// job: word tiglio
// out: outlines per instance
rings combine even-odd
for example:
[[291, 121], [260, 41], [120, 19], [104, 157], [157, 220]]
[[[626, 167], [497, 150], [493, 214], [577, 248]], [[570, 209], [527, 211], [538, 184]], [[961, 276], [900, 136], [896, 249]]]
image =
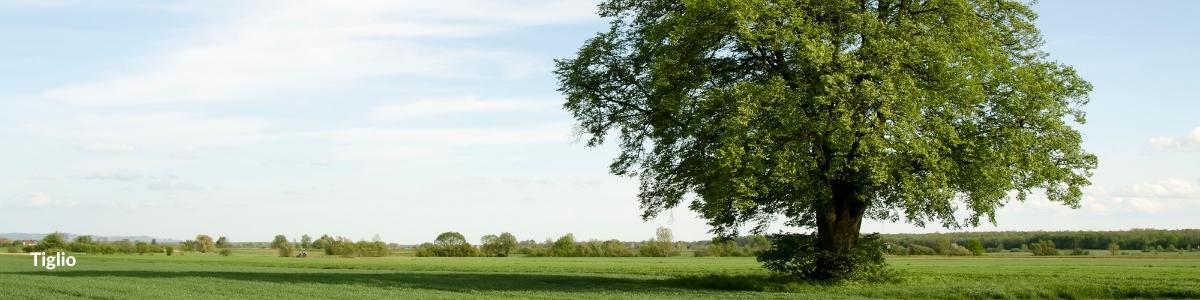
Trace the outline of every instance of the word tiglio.
[[47, 254], [43, 252], [31, 252], [30, 255], [33, 256], [33, 266], [37, 267], [40, 266], [45, 268], [48, 270], [53, 270], [60, 266], [73, 267], [76, 263], [76, 259], [72, 256], [68, 256], [61, 252], [57, 252], [52, 256], [47, 256]]

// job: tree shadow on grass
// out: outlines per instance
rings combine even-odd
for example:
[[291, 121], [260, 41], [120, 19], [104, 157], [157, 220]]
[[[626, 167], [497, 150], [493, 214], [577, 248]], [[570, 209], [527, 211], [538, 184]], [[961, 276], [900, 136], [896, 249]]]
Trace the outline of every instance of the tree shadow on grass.
[[546, 291], [569, 292], [612, 291], [644, 292], [656, 290], [687, 289], [770, 291], [774, 290], [764, 277], [720, 275], [678, 277], [665, 279], [649, 278], [642, 279], [599, 276], [595, 275], [504, 273], [434, 273], [412, 272], [390, 273], [346, 273], [330, 272], [308, 273], [253, 272], [159, 271], [104, 271], [82, 270], [63, 272], [23, 272], [10, 274], [72, 278], [134, 278], [153, 279], [204, 278], [286, 284], [290, 283], [352, 285], [388, 288], [407, 288], [465, 292], [470, 291]]

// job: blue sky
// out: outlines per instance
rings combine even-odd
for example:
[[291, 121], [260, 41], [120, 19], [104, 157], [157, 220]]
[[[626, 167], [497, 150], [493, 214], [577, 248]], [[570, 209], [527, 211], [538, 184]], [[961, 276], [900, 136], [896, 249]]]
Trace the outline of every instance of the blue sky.
[[[186, 238], [202, 233], [227, 236], [236, 241], [264, 241], [276, 234], [333, 234], [358, 239], [380, 234], [385, 240], [409, 244], [428, 240], [444, 230], [458, 230], [472, 238], [509, 230], [522, 239], [542, 239], [573, 231], [579, 238], [645, 239], [659, 226], [670, 226], [680, 239], [707, 239], [707, 226], [683, 207], [650, 221], [640, 220], [634, 181], [607, 174], [607, 165], [616, 152], [612, 147], [586, 148], [574, 138], [571, 118], [560, 108], [551, 59], [571, 56], [582, 42], [604, 27], [590, 2], [580, 1], [262, 1], [59, 1], [0, 1], [0, 141], [0, 232], [65, 232]], [[1059, 230], [1196, 227], [1195, 215], [1200, 215], [1200, 98], [1194, 90], [1200, 59], [1193, 53], [1200, 45], [1200, 2], [1045, 1], [1035, 6], [1051, 57], [1076, 67], [1095, 87], [1084, 127], [1085, 147], [1101, 158], [1081, 209], [1072, 210], [1036, 199], [1002, 208], [997, 226], [987, 225], [973, 230]], [[871, 221], [863, 230], [887, 232], [946, 231]]]

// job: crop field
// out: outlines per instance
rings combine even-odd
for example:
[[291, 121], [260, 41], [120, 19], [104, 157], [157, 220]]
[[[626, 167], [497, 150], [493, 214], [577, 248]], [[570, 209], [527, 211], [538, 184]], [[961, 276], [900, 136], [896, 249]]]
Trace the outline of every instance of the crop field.
[[804, 299], [863, 298], [1200, 298], [1200, 256], [1194, 253], [1098, 255], [1079, 257], [1040, 257], [1009, 255], [991, 255], [983, 257], [889, 257], [889, 262], [898, 274], [894, 280], [881, 283], [855, 283], [836, 285], [781, 283], [770, 279], [753, 258], [710, 257], [554, 258], [517, 257], [499, 258], [435, 258], [396, 256], [377, 258], [344, 258], [338, 257], [280, 258], [262, 250], [240, 249], [231, 256], [190, 253], [184, 256], [146, 255], [77, 255], [77, 266], [50, 271], [32, 266], [32, 257], [22, 254], [0, 255], [0, 299], [104, 299], [129, 298], [200, 299], [255, 298], [265, 299], [526, 298], [538, 299], [577, 298], [799, 298]]

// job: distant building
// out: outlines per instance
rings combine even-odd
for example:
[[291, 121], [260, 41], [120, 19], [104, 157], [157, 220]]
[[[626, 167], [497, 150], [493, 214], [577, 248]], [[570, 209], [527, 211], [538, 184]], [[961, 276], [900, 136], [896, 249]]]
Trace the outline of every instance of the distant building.
[[26, 240], [22, 241], [23, 246], [30, 247], [31, 247], [37, 246], [38, 241], [36, 240]]

